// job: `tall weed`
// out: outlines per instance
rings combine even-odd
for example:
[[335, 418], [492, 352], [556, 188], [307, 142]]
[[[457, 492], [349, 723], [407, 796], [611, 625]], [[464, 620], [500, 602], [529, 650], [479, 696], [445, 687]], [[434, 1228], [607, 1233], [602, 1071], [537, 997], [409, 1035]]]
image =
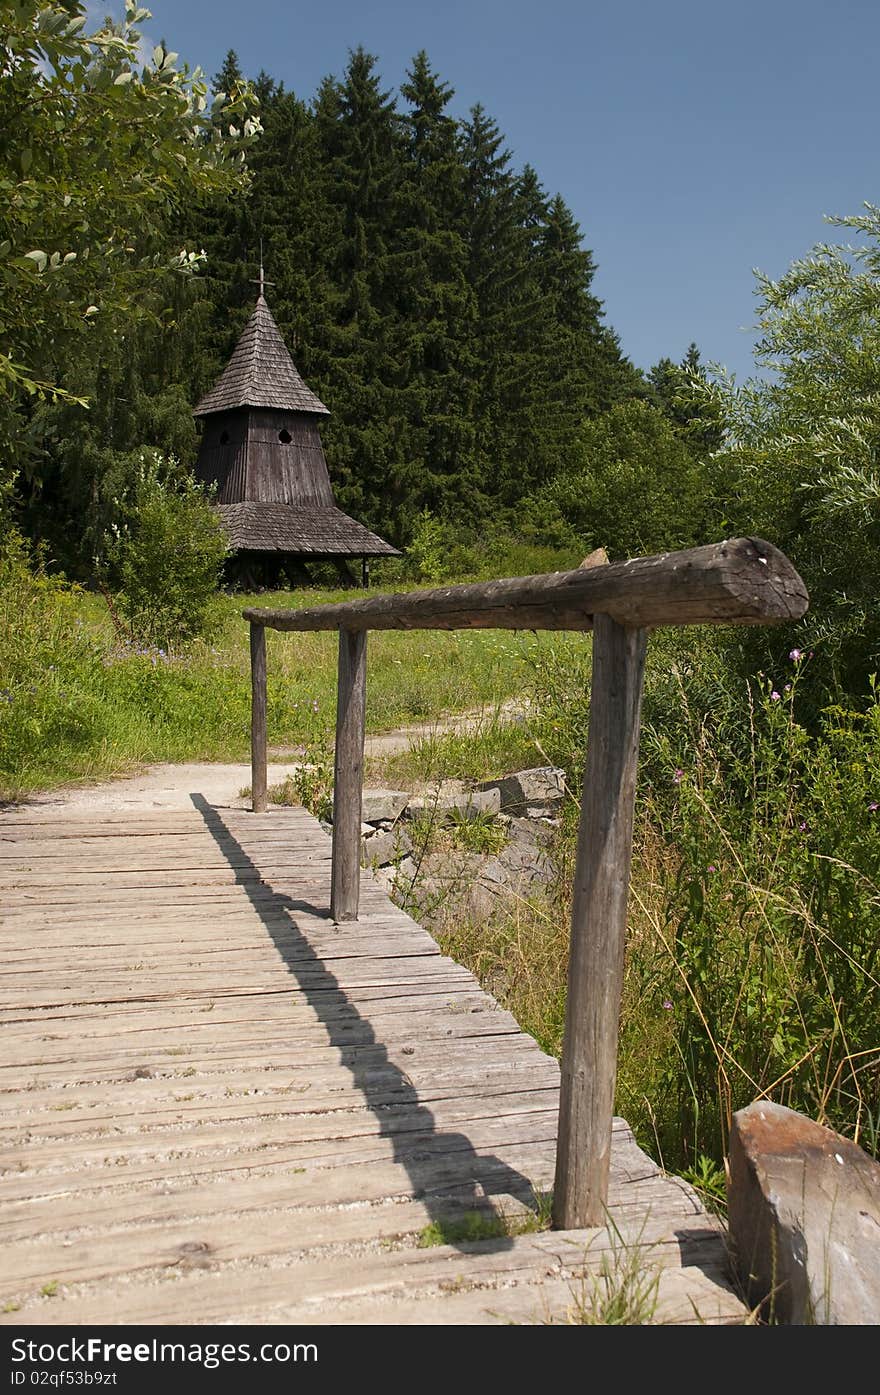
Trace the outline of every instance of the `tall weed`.
[[[714, 635], [701, 631], [690, 648], [677, 636], [658, 636], [648, 668], [618, 1077], [618, 1107], [667, 1166], [713, 1177], [724, 1158], [732, 1112], [757, 1097], [769, 1097], [827, 1123], [876, 1152], [880, 1101], [880, 693], [874, 686], [862, 711], [830, 706], [809, 730], [798, 718], [796, 696], [810, 657], [791, 651], [787, 678], [778, 688], [758, 677], [747, 687], [733, 680]], [[555, 852], [561, 874], [554, 895], [539, 902], [512, 901], [490, 924], [448, 926], [443, 947], [466, 960], [548, 1050], [561, 1050], [576, 807], [566, 805]], [[527, 725], [534, 749], [566, 767], [570, 788], [577, 789], [584, 762], [589, 715], [590, 642], [575, 637], [535, 653]], [[469, 773], [454, 745], [446, 745], [455, 765], [434, 775]]]
[[[667, 742], [666, 790], [647, 794], [650, 817], [671, 857], [654, 861], [655, 885], [635, 885], [635, 919], [641, 922], [629, 955], [640, 998], [669, 1015], [669, 1058], [654, 1087], [661, 1146], [693, 1165], [701, 1155], [724, 1153], [731, 1112], [759, 1096], [772, 1097], [857, 1137], [880, 1104], [880, 936], [880, 827], [877, 773], [880, 754], [880, 706], [876, 695], [866, 712], [828, 709], [815, 736], [808, 733], [794, 715], [801, 656], [793, 650], [791, 680], [781, 691], [759, 680], [742, 704], [743, 731], [733, 735], [724, 715], [695, 713], [681, 689], [691, 740], [674, 750]], [[626, 1030], [638, 1032], [639, 1009]]]

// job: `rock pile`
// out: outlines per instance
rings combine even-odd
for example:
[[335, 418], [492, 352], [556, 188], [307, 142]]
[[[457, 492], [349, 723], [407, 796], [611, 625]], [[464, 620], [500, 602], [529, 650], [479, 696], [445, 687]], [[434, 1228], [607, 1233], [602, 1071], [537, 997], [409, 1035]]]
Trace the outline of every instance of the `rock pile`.
[[[535, 885], [552, 883], [555, 874], [546, 849], [566, 794], [564, 772], [552, 767], [539, 767], [475, 785], [449, 779], [415, 791], [365, 788], [362, 809], [362, 865], [371, 869], [388, 890], [406, 901], [417, 895], [421, 913], [429, 919], [462, 912], [478, 919], [488, 916], [507, 893], [525, 894]], [[469, 824], [477, 836], [467, 837]]]

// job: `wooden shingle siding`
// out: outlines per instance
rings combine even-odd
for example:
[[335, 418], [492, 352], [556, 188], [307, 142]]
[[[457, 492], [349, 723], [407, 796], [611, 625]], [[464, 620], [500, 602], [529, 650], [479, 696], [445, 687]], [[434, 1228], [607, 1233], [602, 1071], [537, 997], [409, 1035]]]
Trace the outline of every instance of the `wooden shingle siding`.
[[216, 500], [221, 503], [232, 503], [245, 497], [247, 471], [248, 411], [242, 410], [206, 420], [195, 474], [202, 483], [216, 486]]

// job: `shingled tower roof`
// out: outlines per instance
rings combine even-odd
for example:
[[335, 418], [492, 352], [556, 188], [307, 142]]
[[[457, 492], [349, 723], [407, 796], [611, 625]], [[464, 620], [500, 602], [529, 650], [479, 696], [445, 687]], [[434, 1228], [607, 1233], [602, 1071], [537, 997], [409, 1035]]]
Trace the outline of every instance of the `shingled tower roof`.
[[292, 410], [329, 416], [329, 411], [314, 393], [304, 383], [293, 362], [264, 297], [261, 293], [226, 368], [213, 388], [201, 399], [194, 411], [195, 417], [203, 417], [219, 412], [245, 407], [263, 407]]
[[399, 554], [398, 550], [336, 507], [318, 423], [329, 411], [301, 379], [263, 296], [264, 279], [261, 265], [259, 298], [228, 364], [213, 389], [198, 403], [194, 415], [205, 419], [195, 475], [215, 490], [217, 509], [232, 550], [247, 556], [275, 553], [292, 557], [343, 558]]

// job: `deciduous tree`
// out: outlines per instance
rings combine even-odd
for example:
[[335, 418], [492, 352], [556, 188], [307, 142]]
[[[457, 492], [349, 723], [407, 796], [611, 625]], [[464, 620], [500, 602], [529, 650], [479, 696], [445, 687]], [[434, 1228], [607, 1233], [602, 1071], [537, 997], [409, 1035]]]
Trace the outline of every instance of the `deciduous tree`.
[[177, 55], [159, 44], [142, 64], [138, 26], [150, 13], [127, 0], [124, 23], [88, 31], [86, 7], [77, 0], [12, 0], [0, 7], [0, 333], [0, 456], [5, 477], [36, 467], [42, 423], [32, 410], [35, 401], [86, 400], [93, 385], [87, 366], [113, 357], [133, 321], [163, 305], [162, 284], [170, 269], [186, 273], [199, 259], [199, 248], [182, 249], [169, 241], [171, 215], [202, 190], [235, 187], [242, 178], [243, 148], [258, 129], [244, 88], [211, 108], [202, 75], [177, 66]]

